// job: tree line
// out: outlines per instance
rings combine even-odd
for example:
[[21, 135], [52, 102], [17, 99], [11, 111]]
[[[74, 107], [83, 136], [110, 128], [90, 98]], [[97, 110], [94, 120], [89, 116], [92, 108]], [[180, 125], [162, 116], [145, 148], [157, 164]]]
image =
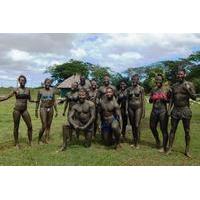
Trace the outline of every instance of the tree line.
[[193, 53], [186, 58], [181, 58], [174, 60], [170, 60], [160, 61], [149, 65], [138, 67], [134, 67], [136, 68], [131, 67], [121, 73], [116, 72], [112, 71], [110, 67], [105, 66], [95, 65], [91, 63], [78, 60], [74, 60], [72, 59], [62, 64], [58, 65], [51, 66], [47, 68], [46, 72], [50, 73], [53, 80], [57, 83], [59, 83], [66, 79], [75, 74], [83, 74], [86, 78], [95, 79], [99, 83], [97, 84], [102, 84], [104, 74], [109, 74], [111, 78], [112, 84], [118, 87], [119, 81], [123, 79], [126, 80], [127, 84], [130, 85], [130, 78], [133, 74], [137, 74], [140, 76], [141, 84], [145, 89], [145, 93], [149, 93], [154, 85], [154, 79], [156, 74], [160, 73], [164, 75], [165, 79], [165, 85], [169, 85], [173, 84], [176, 80], [176, 74], [179, 68], [184, 68], [187, 73], [187, 80], [193, 82], [197, 93], [200, 93], [200, 51], [198, 51]]

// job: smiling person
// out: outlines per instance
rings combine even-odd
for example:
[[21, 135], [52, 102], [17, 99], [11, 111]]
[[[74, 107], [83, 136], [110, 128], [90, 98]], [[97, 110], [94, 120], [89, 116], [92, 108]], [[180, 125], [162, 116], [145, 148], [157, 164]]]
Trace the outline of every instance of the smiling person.
[[103, 85], [100, 87], [99, 87], [97, 95], [97, 98], [100, 100], [105, 96], [107, 88], [110, 87], [113, 89], [114, 96], [116, 96], [116, 87], [112, 85], [111, 86], [110, 80], [110, 76], [106, 74], [104, 77], [103, 81]]
[[13, 112], [14, 130], [13, 132], [14, 136], [14, 140], [16, 148], [19, 149], [19, 138], [18, 140], [19, 130], [20, 118], [22, 117], [27, 127], [28, 131], [28, 143], [31, 147], [32, 139], [32, 125], [31, 118], [27, 109], [27, 102], [35, 102], [36, 104], [36, 101], [31, 100], [30, 90], [29, 89], [25, 87], [27, 80], [25, 76], [24, 75], [20, 75], [18, 78], [19, 87], [15, 89], [7, 96], [1, 98], [0, 101], [4, 101], [14, 96], [16, 97], [16, 101], [15, 106]]
[[174, 84], [171, 88], [171, 97], [170, 101], [169, 114], [171, 114], [171, 127], [169, 139], [169, 148], [167, 154], [171, 153], [176, 131], [180, 120], [182, 120], [184, 130], [185, 134], [185, 154], [187, 157], [191, 157], [190, 152], [189, 154], [190, 140], [190, 122], [192, 115], [191, 109], [190, 108], [190, 104], [189, 100], [192, 99], [192, 100], [196, 100], [195, 88], [194, 87], [192, 83], [185, 80], [186, 76], [186, 73], [184, 69], [179, 69], [178, 73], [177, 74], [177, 83]]
[[[42, 125], [42, 127], [40, 130], [38, 139], [38, 143], [42, 142], [47, 143], [48, 143], [49, 139], [50, 129], [53, 118], [54, 113], [54, 109], [56, 113], [55, 117], [57, 117], [57, 107], [55, 101], [55, 90], [52, 88], [51, 87], [52, 80], [48, 78], [44, 80], [44, 88], [40, 90], [39, 91], [37, 97], [37, 101], [35, 113], [36, 118], [38, 118], [38, 109], [40, 105], [40, 117]], [[43, 137], [43, 133], [45, 138], [41, 138]]]
[[[119, 147], [121, 147], [120, 143], [121, 125], [122, 124], [121, 115], [120, 109], [118, 104], [117, 101], [114, 96], [114, 92], [112, 87], [107, 87], [106, 90], [105, 96], [101, 101], [99, 106], [99, 110], [101, 119], [101, 132], [103, 140], [107, 146], [114, 144], [114, 148], [116, 149]], [[114, 135], [114, 139], [113, 137]]]
[[74, 128], [77, 131], [83, 131], [85, 136], [85, 147], [90, 147], [91, 145], [92, 140], [92, 136], [94, 132], [94, 128], [95, 112], [95, 104], [92, 102], [87, 100], [87, 91], [83, 88], [79, 90], [79, 99], [77, 103], [73, 106], [69, 114], [69, 122], [70, 126]]

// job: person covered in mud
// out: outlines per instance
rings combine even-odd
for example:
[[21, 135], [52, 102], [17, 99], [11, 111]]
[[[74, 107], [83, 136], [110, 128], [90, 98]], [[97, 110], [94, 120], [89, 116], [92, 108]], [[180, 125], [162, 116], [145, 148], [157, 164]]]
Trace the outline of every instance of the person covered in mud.
[[[38, 93], [37, 98], [37, 102], [36, 106], [35, 113], [36, 118], [38, 118], [38, 109], [39, 109], [42, 126], [39, 132], [38, 143], [42, 142], [47, 144], [49, 141], [50, 129], [52, 122], [54, 114], [54, 109], [55, 111], [55, 117], [57, 117], [58, 111], [57, 113], [57, 108], [55, 100], [55, 91], [51, 86], [52, 80], [48, 78], [44, 80], [44, 88], [39, 90]], [[39, 108], [40, 106], [40, 110]]]
[[78, 86], [79, 91], [81, 89], [85, 89], [87, 92], [88, 93], [90, 89], [91, 86], [90, 81], [85, 78], [85, 76], [81, 75], [80, 78]]
[[25, 86], [27, 82], [27, 80], [25, 76], [24, 75], [20, 75], [18, 78], [19, 87], [15, 89], [8, 95], [0, 98], [0, 101], [4, 101], [7, 100], [15, 95], [16, 101], [13, 112], [13, 116], [14, 128], [13, 132], [14, 136], [14, 143], [17, 149], [19, 149], [20, 148], [19, 143], [19, 130], [20, 118], [22, 117], [27, 127], [28, 137], [28, 143], [31, 147], [32, 141], [32, 124], [30, 115], [27, 109], [27, 101], [36, 103], [36, 101], [32, 100], [31, 97], [30, 90], [26, 87]]
[[125, 135], [126, 133], [126, 129], [128, 121], [127, 104], [127, 84], [125, 80], [121, 80], [120, 83], [120, 88], [117, 94], [117, 100], [120, 107], [121, 114], [122, 120], [122, 130], [121, 134], [122, 136], [122, 140], [125, 141], [126, 139]]
[[[153, 104], [152, 110], [150, 116], [150, 128], [155, 139], [157, 148], [158, 148], [160, 152], [165, 152], [167, 151], [168, 135], [168, 115], [167, 104], [169, 101], [169, 94], [167, 90], [163, 88], [163, 79], [164, 79], [162, 74], [158, 74], [155, 78], [155, 82], [156, 86], [151, 92], [149, 102]], [[160, 124], [160, 128], [162, 133], [163, 139], [162, 146], [161, 144], [159, 136], [157, 129], [158, 123]]]
[[98, 106], [97, 91], [98, 93], [97, 83], [95, 79], [94, 78], [91, 82], [91, 86], [89, 91], [88, 94], [88, 100], [92, 101], [95, 105], [95, 111], [96, 109], [94, 124], [94, 136], [96, 136], [96, 134], [98, 126], [98, 109], [97, 104]]
[[70, 127], [72, 127], [78, 132], [83, 131], [85, 136], [85, 142], [84, 146], [86, 147], [90, 147], [91, 145], [92, 140], [92, 136], [94, 132], [94, 128], [95, 112], [95, 105], [92, 101], [88, 101], [87, 98], [87, 91], [83, 88], [79, 90], [79, 99], [77, 103], [73, 106], [69, 114], [69, 121]]
[[171, 95], [169, 111], [169, 115], [171, 115], [171, 128], [169, 138], [169, 148], [167, 154], [171, 153], [174, 140], [176, 131], [180, 120], [182, 120], [184, 130], [185, 134], [185, 156], [190, 157], [191, 157], [190, 152], [190, 123], [192, 115], [191, 109], [190, 108], [190, 104], [189, 100], [192, 99], [192, 100], [196, 100], [196, 95], [194, 86], [192, 82], [189, 82], [185, 80], [186, 76], [186, 72], [183, 68], [179, 70], [177, 74], [177, 83], [173, 84], [171, 88]]
[[[61, 149], [59, 150], [64, 151], [67, 147], [67, 143], [68, 137], [72, 142], [72, 134], [74, 130], [70, 125], [68, 120], [69, 116], [69, 114], [73, 106], [78, 102], [79, 96], [78, 82], [73, 82], [71, 86], [71, 91], [65, 96], [65, 100], [61, 101], [61, 103], [65, 102], [63, 114], [64, 117], [66, 114], [67, 109], [68, 109], [67, 116], [67, 120], [66, 124], [63, 125], [62, 128], [63, 143]], [[79, 137], [78, 133], [76, 132], [77, 139]]]
[[110, 81], [110, 77], [109, 75], [105, 75], [103, 81], [103, 86], [99, 87], [97, 95], [97, 98], [100, 100], [105, 96], [106, 92], [106, 91], [108, 87], [113, 89], [114, 96], [118, 95], [116, 93], [116, 87], [112, 85], [111, 85]]
[[132, 76], [132, 86], [127, 89], [128, 105], [128, 110], [129, 120], [132, 127], [133, 141], [133, 146], [137, 149], [139, 149], [140, 133], [140, 129], [141, 119], [145, 117], [145, 105], [144, 92], [144, 88], [139, 85], [139, 76], [136, 74]]
[[106, 90], [105, 96], [100, 102], [99, 109], [101, 120], [101, 131], [102, 137], [104, 142], [107, 146], [114, 145], [115, 149], [119, 148], [117, 147], [121, 147], [120, 144], [121, 124], [121, 115], [120, 108], [115, 97], [114, 96], [114, 92], [112, 87], [107, 87]]

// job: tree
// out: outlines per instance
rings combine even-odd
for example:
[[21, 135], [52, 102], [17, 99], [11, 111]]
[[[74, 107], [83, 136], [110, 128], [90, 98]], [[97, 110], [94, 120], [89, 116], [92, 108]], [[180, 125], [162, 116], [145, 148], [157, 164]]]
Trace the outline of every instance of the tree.
[[90, 74], [91, 78], [96, 80], [99, 85], [102, 85], [104, 76], [107, 74], [110, 75], [111, 73], [110, 68], [106, 67], [101, 67], [98, 65], [93, 65], [93, 67], [89, 69], [91, 70]]
[[72, 59], [67, 62], [59, 65], [50, 66], [46, 71], [50, 73], [53, 80], [59, 82], [57, 83], [61, 82], [66, 79], [73, 75], [78, 74], [84, 75], [84, 76], [88, 77], [89, 73], [89, 71], [90, 63], [82, 62], [84, 61], [72, 60]]

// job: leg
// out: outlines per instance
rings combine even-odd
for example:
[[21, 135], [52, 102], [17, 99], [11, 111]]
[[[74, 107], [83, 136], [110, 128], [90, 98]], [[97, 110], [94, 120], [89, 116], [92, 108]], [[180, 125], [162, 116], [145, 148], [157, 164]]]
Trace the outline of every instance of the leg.
[[132, 129], [133, 143], [134, 145], [135, 141], [135, 130], [136, 132], [135, 127], [135, 113], [130, 107], [128, 110], [129, 119]]
[[167, 153], [169, 154], [171, 152], [175, 136], [175, 135], [179, 121], [180, 121], [180, 119], [176, 119], [172, 117], [171, 120], [171, 128], [169, 138], [169, 148]]
[[115, 147], [117, 150], [117, 147], [120, 147], [120, 129], [119, 122], [116, 120], [114, 120], [111, 125], [113, 134], [114, 134], [115, 140]]
[[54, 112], [53, 108], [49, 108], [51, 109], [48, 111], [47, 111], [46, 126], [45, 135], [45, 139], [46, 143], [48, 143], [50, 135], [50, 129], [53, 118]]
[[96, 134], [98, 126], [98, 113], [96, 111], [96, 114], [94, 122], [94, 137], [96, 137]]
[[152, 111], [150, 117], [150, 128], [153, 135], [155, 139], [157, 148], [160, 148], [160, 142], [159, 135], [157, 129], [157, 127], [159, 120], [158, 116]]
[[42, 125], [42, 126], [39, 132], [38, 143], [40, 143], [42, 139], [42, 137], [47, 126], [47, 116], [46, 109], [44, 108], [40, 108], [40, 117]]
[[126, 111], [127, 110], [123, 109], [121, 110], [122, 122], [122, 134], [121, 132], [123, 139], [123, 140], [127, 139], [125, 137], [126, 132], [127, 120], [128, 122]]
[[85, 136], [85, 147], [90, 147], [91, 145], [92, 140], [92, 136], [94, 133], [94, 125], [91, 125], [91, 126], [87, 128], [84, 132]]
[[32, 125], [31, 118], [27, 110], [23, 112], [22, 117], [24, 121], [25, 122], [28, 129], [28, 130], [27, 133], [28, 131], [28, 136], [29, 144], [31, 147], [32, 137]]
[[20, 119], [21, 115], [19, 111], [15, 110], [13, 112], [14, 129], [13, 132], [14, 136], [14, 140], [16, 148], [17, 147], [19, 147], [18, 134]]
[[63, 125], [62, 129], [63, 131], [63, 144], [60, 151], [65, 151], [67, 147], [67, 140], [69, 137], [70, 133], [72, 130], [72, 128], [68, 125]]
[[185, 135], [185, 141], [186, 145], [185, 150], [185, 154], [187, 157], [191, 157], [190, 152], [189, 154], [190, 142], [190, 119], [187, 119], [183, 118], [182, 121], [184, 129]]
[[168, 151], [167, 150], [168, 136], [168, 116], [166, 112], [165, 113], [161, 113], [160, 116], [160, 121], [159, 119], [160, 123], [160, 127], [163, 137], [163, 146], [162, 144], [164, 152]]
[[142, 114], [142, 109], [140, 108], [136, 110], [135, 113], [135, 146], [138, 150], [139, 146], [140, 134], [140, 126]]
[[102, 126], [101, 131], [102, 138], [106, 146], [108, 146], [112, 144], [112, 133], [111, 130], [112, 132], [111, 128], [111, 124], [107, 123], [108, 122], [103, 122]]

